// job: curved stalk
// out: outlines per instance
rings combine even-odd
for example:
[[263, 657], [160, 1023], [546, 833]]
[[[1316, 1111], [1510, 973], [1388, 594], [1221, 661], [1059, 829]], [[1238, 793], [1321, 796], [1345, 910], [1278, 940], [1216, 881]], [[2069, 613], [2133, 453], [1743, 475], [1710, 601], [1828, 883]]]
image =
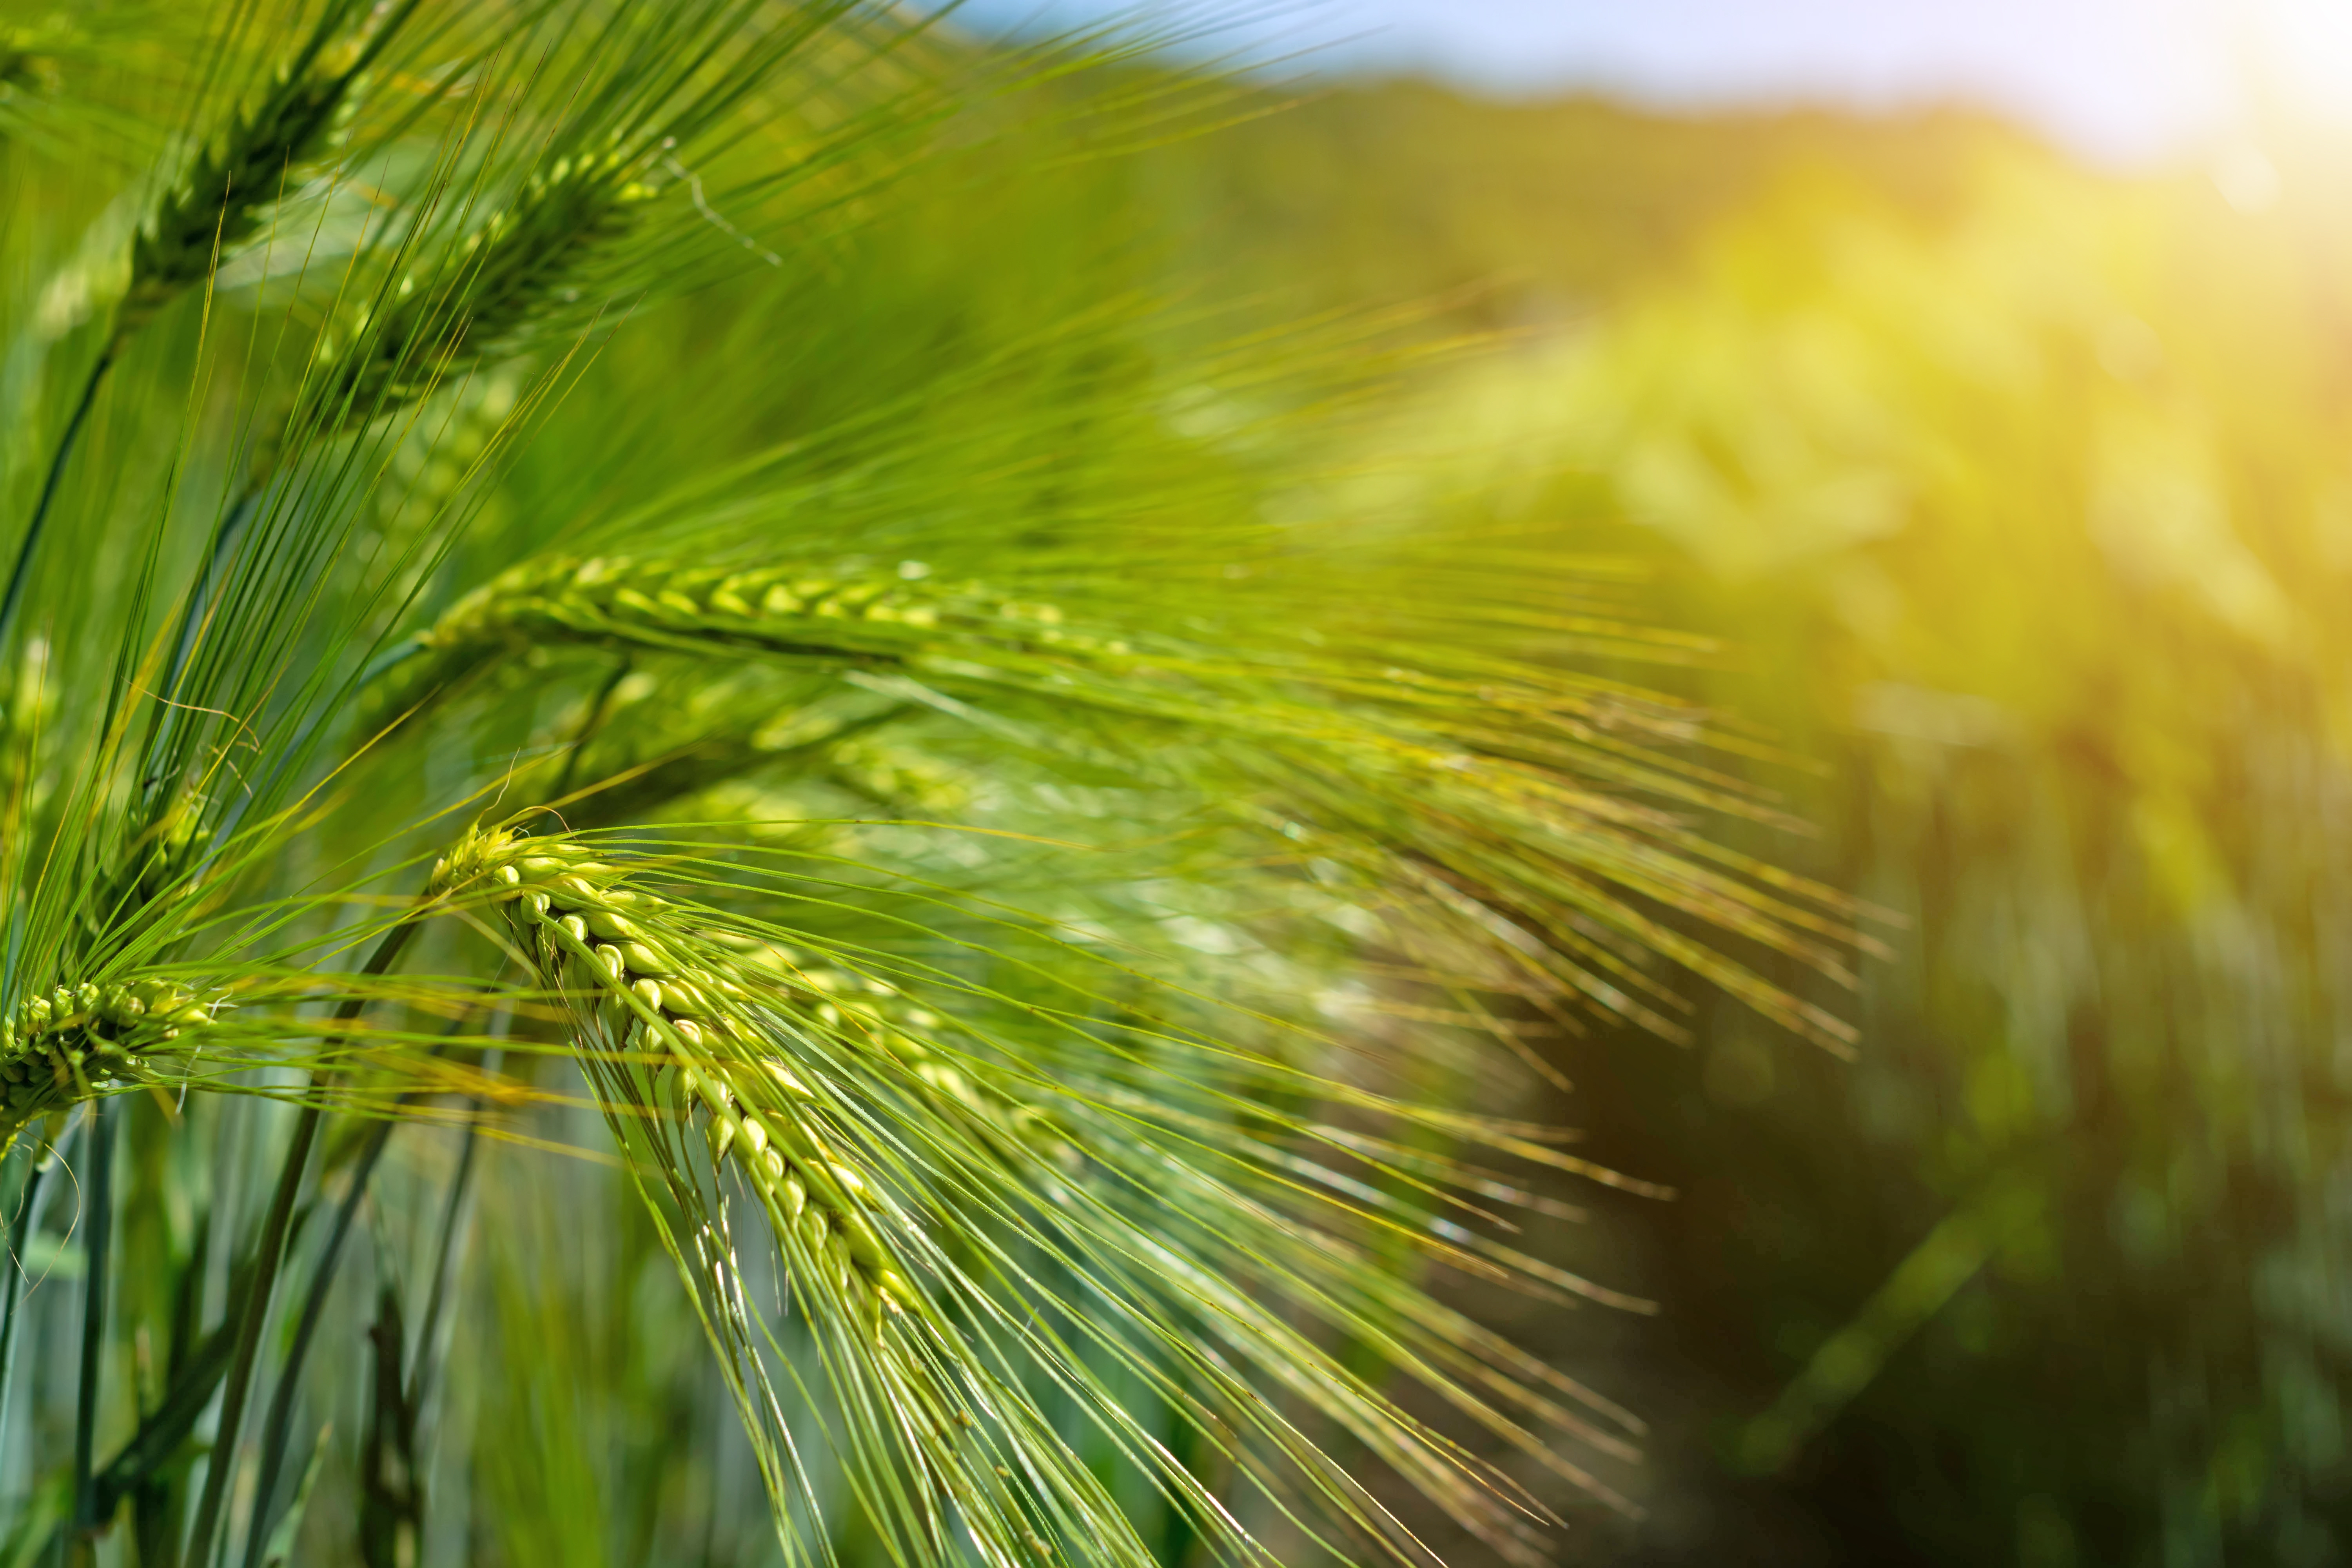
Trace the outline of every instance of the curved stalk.
[[14, 563], [4, 598], [0, 598], [0, 645], [5, 645], [20, 610], [32, 563], [36, 555], [65, 471], [87, 421], [104, 377], [116, 358], [118, 346], [110, 342], [94, 363], [61, 436]]
[[[431, 1382], [435, 1345], [452, 1279], [479, 1141], [479, 1122], [469, 1120], [465, 1130], [457, 1169], [453, 1176], [436, 1253], [436, 1265], [426, 1300], [425, 1315], [419, 1328], [415, 1357], [405, 1389], [406, 1407], [419, 1412]], [[485, 1070], [497, 1071], [503, 1053], [494, 1048], [484, 1056]], [[480, 1102], [476, 1099], [467, 1102], [478, 1109]]]

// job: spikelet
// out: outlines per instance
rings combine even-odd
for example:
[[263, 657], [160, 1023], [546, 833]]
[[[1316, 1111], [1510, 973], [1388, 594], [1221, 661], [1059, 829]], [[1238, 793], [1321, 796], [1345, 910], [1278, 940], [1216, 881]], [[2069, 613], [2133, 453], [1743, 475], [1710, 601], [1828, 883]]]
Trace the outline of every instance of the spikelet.
[[[713, 943], [685, 930], [667, 900], [629, 886], [628, 872], [562, 838], [523, 837], [509, 827], [471, 831], [436, 868], [430, 891], [444, 896], [487, 890], [499, 902], [549, 988], [593, 998], [586, 1005], [610, 1037], [627, 1042], [656, 1072], [676, 1067], [694, 1113], [706, 1117], [714, 1166], [732, 1165], [759, 1196], [777, 1228], [797, 1235], [835, 1287], [862, 1302], [877, 1335], [888, 1315], [912, 1308], [919, 1300], [885, 1235], [889, 1220], [869, 1183], [823, 1135], [814, 1117], [794, 1112], [811, 1099], [807, 1087], [748, 1020], [754, 994]], [[771, 1007], [793, 999], [765, 989], [756, 998]], [[755, 1073], [761, 1081], [758, 1092], [740, 1093]]]
[[635, 177], [633, 162], [616, 154], [564, 159], [530, 176], [514, 198], [434, 264], [403, 278], [385, 295], [321, 338], [315, 351], [311, 398], [330, 428], [352, 429], [428, 394], [471, 363], [515, 347], [550, 315], [579, 301], [580, 284], [602, 249], [634, 228], [641, 206], [658, 193]]
[[355, 105], [359, 76], [350, 68], [335, 71], [323, 58], [300, 73], [281, 70], [260, 102], [236, 119], [217, 142], [206, 145], [181, 183], [159, 205], [133, 239], [130, 281], [117, 313], [114, 341], [119, 345], [185, 290], [208, 279], [217, 259], [256, 235], [267, 212], [293, 180], [332, 150]]
[[35, 1118], [93, 1097], [110, 1084], [151, 1080], [148, 1055], [179, 1039], [184, 1031], [211, 1025], [212, 1010], [191, 993], [168, 982], [151, 981], [130, 984], [62, 986], [24, 1000], [0, 1025], [0, 1147], [5, 1147]]
[[553, 638], [659, 647], [717, 641], [785, 653], [854, 652], [887, 658], [921, 647], [943, 632], [963, 642], [978, 637], [1012, 650], [1069, 656], [1125, 655], [1127, 645], [1072, 629], [1059, 606], [1010, 598], [976, 583], [942, 584], [898, 571], [855, 571], [795, 563], [734, 571], [615, 556], [582, 559], [566, 556], [525, 563], [470, 594], [452, 607], [418, 640], [445, 665], [460, 664], [493, 648]]
[[1019, 1102], [972, 1078], [925, 1040], [939, 1036], [947, 1021], [899, 994], [887, 983], [827, 967], [801, 965], [793, 954], [771, 943], [729, 940], [738, 964], [754, 971], [797, 1011], [824, 1026], [833, 1036], [895, 1064], [936, 1106], [953, 1106], [987, 1134], [1021, 1168], [1030, 1167], [1039, 1154], [1069, 1172], [1083, 1162], [1078, 1147], [1043, 1110]]

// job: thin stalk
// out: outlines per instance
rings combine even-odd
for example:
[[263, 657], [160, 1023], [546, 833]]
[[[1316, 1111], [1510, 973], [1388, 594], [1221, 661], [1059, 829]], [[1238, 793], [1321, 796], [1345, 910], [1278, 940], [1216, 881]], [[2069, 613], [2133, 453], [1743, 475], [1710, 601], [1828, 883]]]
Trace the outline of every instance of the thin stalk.
[[117, 345], [110, 342], [95, 362], [58, 446], [12, 570], [4, 599], [0, 599], [0, 646], [5, 644], [19, 612], [29, 572], [64, 472], [88, 419], [101, 384], [117, 353]]
[[34, 1165], [26, 1179], [17, 1214], [8, 1229], [0, 1268], [5, 1268], [5, 1283], [0, 1283], [0, 1436], [5, 1435], [13, 1380], [23, 1277], [22, 1255], [38, 1220], [38, 1207], [46, 1168], [37, 1148], [27, 1151]]
[[85, 1192], [89, 1215], [86, 1226], [84, 1308], [73, 1462], [74, 1528], [61, 1542], [60, 1557], [69, 1555], [70, 1543], [98, 1528], [93, 1466], [111, 1247], [111, 1190], [116, 1111], [110, 1097], [94, 1100], [84, 1141], [88, 1152]]
[[551, 798], [561, 801], [569, 794], [581, 758], [588, 743], [601, 726], [614, 694], [634, 668], [634, 658], [624, 656], [599, 688], [572, 742]]
[[269, 1529], [275, 1522], [274, 1496], [287, 1449], [301, 1370], [332, 1285], [341, 1251], [394, 1124], [387, 1119], [373, 1128], [353, 1172], [350, 1191], [340, 1206], [314, 1268], [310, 1289], [264, 1424], [262, 1457], [248, 1524], [244, 1562], [247, 1568], [258, 1568]]
[[405, 1393], [408, 1407], [415, 1410], [428, 1385], [434, 1348], [453, 1263], [457, 1235], [476, 1157], [478, 1129], [469, 1124], [464, 1134], [459, 1163], [454, 1177], [445, 1213], [434, 1276], [428, 1293], [425, 1316], [418, 1332], [415, 1357]]
[[[226, 1371], [252, 1271], [248, 1265], [240, 1267], [233, 1277], [225, 1321], [184, 1355], [175, 1352], [172, 1380], [155, 1407], [145, 1415], [137, 1430], [95, 1478], [98, 1517], [110, 1517], [121, 1500], [152, 1480], [174, 1462]], [[289, 1244], [298, 1238], [302, 1222], [299, 1216]], [[159, 1553], [153, 1561], [171, 1562], [171, 1552]]]
[[124, 1498], [152, 1481], [177, 1458], [226, 1370], [234, 1342], [226, 1323], [198, 1344], [175, 1374], [163, 1398], [108, 1464], [99, 1469], [93, 1481], [99, 1517], [110, 1517]]
[[245, 1302], [219, 1419], [191, 1543], [190, 1563], [195, 1568], [206, 1568], [213, 1559], [212, 1542], [230, 1473], [235, 1468], [236, 1441], [258, 1345], [294, 1204], [316, 1137], [321, 1112], [314, 1105], [301, 1108], [264, 1226], [253, 1280]]
[[[435, 1268], [405, 1395], [408, 1409], [419, 1412], [430, 1381], [435, 1345], [458, 1247], [458, 1239], [478, 1144], [478, 1122], [469, 1120], [464, 1131], [458, 1167], [455, 1173], [441, 1229]], [[498, 1048], [486, 1051], [482, 1064], [486, 1071], [496, 1072], [503, 1056]]]
[[[425, 1316], [411, 1356], [402, 1331], [398, 1296], [390, 1283], [383, 1287], [376, 1322], [373, 1328], [374, 1387], [362, 1446], [361, 1523], [362, 1552], [370, 1564], [401, 1561], [404, 1531], [411, 1542], [422, 1536], [430, 1436], [424, 1416], [425, 1401], [434, 1380], [442, 1318], [471, 1210], [469, 1198], [478, 1144], [478, 1121], [468, 1121], [443, 1217]], [[495, 1046], [482, 1053], [481, 1069], [495, 1073], [503, 1055]], [[479, 1100], [468, 1099], [469, 1109], [479, 1110]]]
[[275, 1524], [273, 1500], [290, 1436], [294, 1399], [300, 1373], [332, 1285], [340, 1254], [395, 1123], [384, 1119], [373, 1130], [355, 1166], [351, 1185], [314, 1268], [310, 1286], [264, 1426], [263, 1455], [248, 1527], [245, 1560], [247, 1568], [257, 1568], [269, 1529]]
[[[215, 1557], [214, 1542], [231, 1471], [235, 1468], [237, 1440], [277, 1273], [282, 1263], [289, 1226], [323, 1114], [316, 1102], [301, 1107], [263, 1228], [247, 1292], [194, 1526], [190, 1536], [189, 1568], [209, 1568]], [[383, 974], [404, 947], [416, 928], [413, 916], [384, 934], [362, 972], [368, 976]], [[334, 1023], [349, 1023], [364, 1007], [366, 998], [354, 996], [337, 1008]], [[314, 1073], [312, 1087], [318, 1089], [326, 1075]]]

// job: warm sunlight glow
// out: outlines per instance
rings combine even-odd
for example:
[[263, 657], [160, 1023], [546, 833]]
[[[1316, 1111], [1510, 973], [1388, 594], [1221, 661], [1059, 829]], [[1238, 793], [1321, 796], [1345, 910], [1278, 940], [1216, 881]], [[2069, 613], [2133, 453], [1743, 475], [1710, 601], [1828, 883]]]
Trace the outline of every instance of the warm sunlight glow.
[[2282, 110], [2296, 120], [2336, 128], [2352, 127], [2352, 0], [2261, 0], [2255, 30], [2260, 54], [2256, 69]]

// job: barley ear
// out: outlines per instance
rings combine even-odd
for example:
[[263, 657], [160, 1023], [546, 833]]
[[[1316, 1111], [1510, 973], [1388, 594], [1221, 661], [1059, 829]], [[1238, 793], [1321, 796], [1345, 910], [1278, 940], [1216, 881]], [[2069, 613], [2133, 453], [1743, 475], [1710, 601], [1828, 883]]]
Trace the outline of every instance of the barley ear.
[[520, 346], [551, 313], [579, 301], [581, 285], [603, 252], [635, 226], [640, 208], [658, 194], [635, 175], [639, 162], [616, 153], [564, 159], [529, 177], [514, 196], [470, 234], [429, 263], [404, 275], [373, 303], [354, 312], [319, 341], [306, 399], [320, 429], [346, 431], [423, 397], [469, 364]]
[[155, 1080], [151, 1055], [184, 1048], [176, 1044], [186, 1031], [202, 1030], [212, 1023], [212, 1010], [191, 992], [170, 982], [62, 986], [27, 997], [0, 1025], [0, 1150], [11, 1145], [25, 1127], [37, 1119], [91, 1099], [116, 1086]]
[[751, 1020], [753, 994], [709, 942], [687, 928], [679, 910], [657, 896], [631, 886], [627, 869], [598, 859], [586, 847], [559, 837], [525, 837], [509, 826], [470, 832], [436, 868], [431, 891], [437, 895], [485, 889], [499, 902], [543, 983], [565, 995], [588, 1024], [656, 1074], [676, 1068], [694, 1112], [708, 1117], [714, 1165], [732, 1165], [759, 1197], [780, 1233], [800, 1236], [832, 1289], [862, 1302], [875, 1331], [919, 1300], [886, 1234], [889, 1224], [871, 1184], [811, 1117], [799, 1113], [808, 1091]]
[[413, 0], [384, 14], [367, 38], [330, 42], [352, 5], [331, 5], [292, 63], [279, 68], [262, 100], [237, 116], [217, 140], [206, 144], [181, 181], [165, 195], [133, 239], [130, 281], [118, 310], [112, 343], [117, 348], [184, 291], [207, 280], [219, 259], [255, 236], [268, 211], [289, 184], [331, 153], [355, 109], [365, 64], [415, 7]]
[[[632, 1127], [659, 1132], [646, 1146], [695, 1233], [673, 1253], [689, 1287], [701, 1292], [712, 1342], [736, 1369], [736, 1390], [748, 1426], [772, 1434], [772, 1397], [741, 1349], [765, 1334], [748, 1321], [723, 1197], [714, 1205], [681, 1156], [693, 1142], [706, 1144], [712, 1174], [734, 1174], [765, 1219], [809, 1330], [826, 1342], [846, 1459], [880, 1487], [885, 1474], [919, 1478], [912, 1500], [881, 1508], [902, 1548], [921, 1541], [920, 1560], [944, 1561], [950, 1508], [992, 1562], [1041, 1561], [1065, 1552], [1127, 1568], [1148, 1568], [1150, 1552], [1108, 1494], [961, 1321], [974, 1308], [969, 1292], [843, 1134], [838, 1085], [819, 1089], [793, 1048], [805, 1036], [868, 1040], [943, 1104], [951, 1101], [1019, 1139], [1026, 1124], [1007, 1103], [954, 1079], [919, 1047], [888, 1039], [879, 1012], [829, 975], [798, 970], [774, 952], [711, 933], [691, 911], [641, 887], [633, 872], [564, 836], [524, 837], [510, 824], [468, 832], [435, 870], [436, 894], [496, 903], [541, 984], [564, 999], [583, 1067], [625, 1144]], [[970, 1219], [942, 1209], [940, 1224], [961, 1228]], [[682, 1123], [701, 1125], [702, 1139], [677, 1139]], [[934, 1302], [931, 1291], [964, 1303], [961, 1313]], [[908, 1260], [920, 1258], [929, 1287], [919, 1287]], [[667, 1083], [667, 1096], [635, 1087]]]

